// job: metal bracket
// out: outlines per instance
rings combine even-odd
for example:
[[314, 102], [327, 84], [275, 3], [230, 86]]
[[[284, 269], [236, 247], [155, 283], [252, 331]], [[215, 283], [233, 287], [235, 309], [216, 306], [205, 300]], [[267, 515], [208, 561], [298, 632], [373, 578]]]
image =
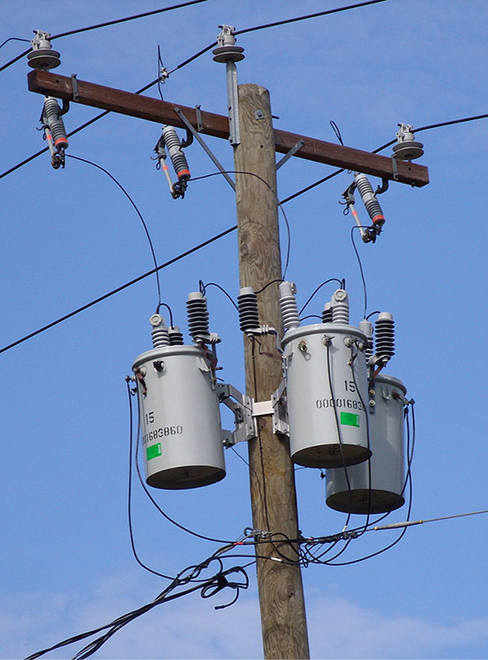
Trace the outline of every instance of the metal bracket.
[[238, 146], [240, 143], [240, 129], [239, 116], [238, 97], [237, 74], [237, 70], [235, 62], [227, 59], [226, 64], [227, 92], [228, 100], [229, 132], [229, 138], [231, 146]]
[[78, 82], [76, 73], [72, 73], [71, 76], [72, 87], [73, 99], [75, 102], [78, 101], [79, 97]]
[[201, 105], [196, 105], [195, 108], [196, 115], [197, 129], [195, 129], [199, 132], [202, 132], [204, 128], [203, 123], [201, 109]]
[[233, 411], [235, 418], [235, 431], [231, 432], [226, 430], [222, 432], [222, 438], [225, 446], [232, 446], [242, 441], [248, 441], [257, 437], [256, 417], [273, 415], [273, 433], [289, 436], [289, 428], [287, 416], [286, 399], [284, 393], [287, 383], [283, 380], [278, 388], [271, 396], [269, 401], [256, 402], [250, 397], [242, 394], [230, 384], [218, 383], [216, 389], [220, 401]]
[[398, 166], [397, 160], [396, 160], [395, 156], [392, 156], [391, 158], [392, 162], [393, 180], [398, 181], [399, 181]]
[[253, 401], [251, 397], [244, 395], [231, 385], [224, 383], [217, 383], [216, 390], [220, 401], [230, 409], [234, 413], [235, 421], [235, 432], [224, 431], [224, 444], [227, 446], [232, 446], [242, 441], [247, 441], [253, 438], [257, 437], [256, 427], [252, 412]]
[[298, 142], [284, 155], [276, 165], [276, 170], [277, 170], [281, 167], [305, 145], [305, 141], [303, 139]]
[[289, 437], [289, 429], [286, 394], [284, 394], [286, 389], [286, 381], [284, 378], [278, 388], [271, 396], [271, 401], [273, 409], [273, 432], [279, 434]]
[[189, 131], [190, 131], [200, 144], [212, 161], [216, 166], [233, 189], [235, 192], [235, 184], [231, 178], [220, 163], [217, 158], [206, 144], [197, 131], [182, 112], [178, 106], [174, 106], [174, 110], [183, 122]]

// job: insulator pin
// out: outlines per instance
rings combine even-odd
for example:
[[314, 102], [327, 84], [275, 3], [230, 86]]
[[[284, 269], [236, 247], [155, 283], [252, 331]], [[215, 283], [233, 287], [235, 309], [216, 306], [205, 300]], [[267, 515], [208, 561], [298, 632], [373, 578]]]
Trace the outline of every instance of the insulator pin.
[[286, 330], [299, 327], [300, 325], [300, 320], [295, 295], [295, 286], [293, 282], [285, 281], [279, 285], [280, 299], [280, 307], [284, 326]]

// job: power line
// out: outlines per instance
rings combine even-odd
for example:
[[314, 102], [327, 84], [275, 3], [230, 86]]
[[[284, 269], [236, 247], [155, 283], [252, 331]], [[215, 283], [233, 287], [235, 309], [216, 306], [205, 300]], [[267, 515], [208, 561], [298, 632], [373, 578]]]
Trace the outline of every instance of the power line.
[[54, 321], [10, 344], [0, 349], [1, 354], [30, 339], [97, 304], [127, 288], [152, 275], [156, 272], [165, 268], [216, 241], [237, 229], [237, 225], [228, 229], [171, 259], [163, 264], [124, 284], [92, 301]]
[[[24, 165], [30, 162], [39, 156], [49, 151], [49, 147], [45, 147], [16, 165], [10, 168], [6, 171], [0, 174], [0, 179], [12, 173]], [[69, 138], [97, 121], [111, 112], [110, 110], [105, 110], [83, 124], [79, 126], [70, 132], [66, 133]], [[136, 91], [135, 94], [140, 94], [157, 84], [158, 80], [157, 78]]]
[[[453, 120], [450, 120], [421, 127], [413, 129], [414, 133], [416, 133], [437, 128], [444, 127], [477, 120], [482, 119], [488, 118], [488, 114], [484, 114], [480, 115], [474, 116]], [[396, 140], [391, 140], [375, 150], [371, 153], [377, 153], [382, 150], [396, 143]]]
[[[309, 19], [340, 12], [368, 5], [388, 1], [386, 0], [369, 0], [369, 1], [303, 16], [267, 24], [243, 29], [235, 32], [235, 34], [242, 34]], [[56, 35], [50, 38], [54, 39], [75, 34], [86, 31], [108, 26], [167, 11], [206, 1], [207, 0], [193, 0], [193, 1], [174, 6], [137, 15], [132, 16], [74, 30]], [[215, 45], [216, 41], [214, 41], [185, 60], [168, 72], [168, 75], [182, 68], [210, 50]], [[0, 175], [0, 179], [18, 169], [40, 155], [49, 150], [45, 148], [6, 171]], [[104, 111], [68, 134], [68, 137], [82, 130], [109, 113], [111, 111]], [[29, 53], [31, 49], [28, 49], [9, 62], [0, 67], [0, 72]], [[158, 80], [156, 80], [135, 93], [139, 94], [145, 91], [158, 82]], [[298, 195], [293, 195], [282, 202], [289, 201]], [[330, 178], [335, 175], [332, 175], [320, 181], [321, 183]], [[311, 186], [319, 185], [318, 181], [317, 183]], [[303, 190], [299, 194], [307, 190]]]
[[105, 22], [82, 28], [76, 29], [55, 35], [51, 39], [59, 38], [81, 33], [130, 21], [170, 11], [205, 2], [209, 0], [189, 0], [189, 1], [168, 7], [162, 8], [123, 18]]
[[459, 514], [438, 517], [430, 519], [421, 520], [413, 521], [408, 521], [396, 523], [392, 523], [387, 525], [381, 526], [376, 526], [369, 529], [368, 531], [374, 531], [390, 529], [396, 529], [416, 525], [453, 519], [484, 514], [488, 513], [488, 508], [487, 510], [483, 510]]
[[[479, 115], [441, 122], [413, 129], [415, 133], [432, 129], [454, 125], [488, 118], [488, 113]], [[344, 169], [338, 169], [329, 175], [311, 184], [282, 200], [280, 204], [284, 204], [318, 186], [345, 171]], [[375, 154], [396, 143], [396, 138], [371, 151]]]
[[368, 1], [324, 11], [302, 16], [283, 20], [235, 31], [235, 35], [243, 34], [278, 26], [288, 24], [332, 14], [341, 12], [366, 6], [388, 1], [389, 0], [368, 0]]
[[[129, 21], [178, 9], [208, 1], [209, 0], [189, 0], [189, 1], [175, 5], [127, 17], [76, 29], [51, 36], [51, 40], [52, 40], [96, 29], [114, 25]], [[1, 72], [28, 54], [31, 49], [29, 49], [21, 53], [1, 67], [0, 68], [0, 72]]]

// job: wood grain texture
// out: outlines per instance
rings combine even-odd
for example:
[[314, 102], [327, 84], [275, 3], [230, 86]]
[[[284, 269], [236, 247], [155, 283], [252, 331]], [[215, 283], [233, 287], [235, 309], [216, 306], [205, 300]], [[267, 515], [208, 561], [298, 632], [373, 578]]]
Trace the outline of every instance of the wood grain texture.
[[[274, 137], [268, 91], [256, 85], [244, 85], [239, 88], [239, 103], [241, 134], [241, 143], [235, 150], [236, 190], [240, 276], [241, 286], [252, 286], [256, 292], [274, 280], [282, 280], [278, 223]], [[294, 475], [287, 438], [272, 434], [272, 416], [259, 417], [259, 437], [249, 443], [251, 497], [254, 529], [276, 533], [274, 544], [268, 543], [257, 546], [257, 554], [261, 556], [287, 557], [296, 560], [298, 556], [290, 544], [284, 544], [280, 535], [293, 539], [297, 538], [298, 530]], [[257, 570], [265, 658], [309, 658], [309, 653], [304, 598], [300, 567], [264, 559], [258, 559]], [[276, 337], [259, 337], [259, 343], [245, 337], [246, 392], [257, 401], [267, 401], [280, 384], [282, 376], [281, 357], [276, 347]], [[282, 331], [278, 286], [277, 281], [257, 296], [261, 322]]]
[[[78, 96], [75, 102], [106, 110], [137, 117], [150, 121], [182, 128], [186, 127], [174, 110], [177, 105], [193, 126], [197, 126], [196, 113], [195, 109], [177, 104], [80, 80], [78, 80]], [[391, 158], [289, 132], [271, 129], [270, 138], [275, 151], [286, 154], [299, 140], [304, 140], [305, 144], [294, 156], [350, 170], [358, 171], [390, 180], [393, 179], [393, 166]], [[39, 70], [34, 70], [28, 74], [28, 90], [67, 100], [74, 101], [72, 78]], [[419, 187], [426, 185], [429, 181], [427, 167], [398, 160], [397, 165], [399, 182]], [[225, 139], [229, 138], [228, 118], [218, 114], [202, 111], [202, 133]]]

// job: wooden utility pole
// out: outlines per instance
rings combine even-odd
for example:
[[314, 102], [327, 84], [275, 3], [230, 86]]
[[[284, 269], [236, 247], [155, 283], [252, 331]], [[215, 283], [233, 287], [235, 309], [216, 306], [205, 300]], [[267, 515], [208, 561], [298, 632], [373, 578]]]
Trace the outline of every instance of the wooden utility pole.
[[[419, 187], [428, 184], [428, 170], [422, 166], [292, 133], [273, 129], [268, 91], [256, 85], [244, 85], [239, 88], [240, 144], [235, 147], [236, 193], [240, 274], [240, 284], [261, 292], [258, 297], [261, 324], [274, 327], [282, 335], [278, 283], [267, 285], [282, 278], [278, 225], [275, 152], [287, 153], [304, 141], [294, 156]], [[298, 531], [296, 499], [293, 468], [287, 438], [273, 433], [271, 413], [258, 416], [258, 437], [249, 442], [251, 497], [255, 537], [263, 542], [257, 545], [257, 569], [265, 658], [276, 659], [309, 658], [309, 652], [303, 589], [296, 547], [286, 539], [297, 539]], [[221, 138], [229, 138], [229, 122], [227, 117], [181, 106], [177, 114], [176, 104], [59, 75], [35, 69], [28, 76], [29, 90], [47, 95], [156, 122], [184, 128], [180, 113], [201, 133]], [[246, 389], [256, 402], [268, 402], [282, 380], [281, 360], [274, 335], [245, 338]]]
[[[240, 285], [259, 291], [266, 287], [258, 297], [260, 323], [274, 327], [281, 337], [282, 328], [277, 281], [282, 279], [279, 236], [274, 138], [268, 91], [256, 85], [239, 86], [240, 143], [235, 149], [236, 189]], [[288, 544], [284, 543], [285, 538], [296, 539], [298, 534], [297, 509], [293, 466], [287, 437], [273, 434], [272, 415], [258, 417], [258, 437], [249, 442], [251, 498], [254, 529], [259, 539], [259, 532], [270, 532], [272, 542], [257, 545], [256, 554], [260, 557], [288, 558], [297, 562], [297, 552]], [[265, 658], [309, 658], [309, 653], [303, 587], [299, 566], [269, 559], [257, 559], [257, 570], [263, 641]], [[276, 346], [276, 335], [250, 339], [245, 336], [246, 391], [256, 402], [269, 401], [282, 380], [281, 356]]]

